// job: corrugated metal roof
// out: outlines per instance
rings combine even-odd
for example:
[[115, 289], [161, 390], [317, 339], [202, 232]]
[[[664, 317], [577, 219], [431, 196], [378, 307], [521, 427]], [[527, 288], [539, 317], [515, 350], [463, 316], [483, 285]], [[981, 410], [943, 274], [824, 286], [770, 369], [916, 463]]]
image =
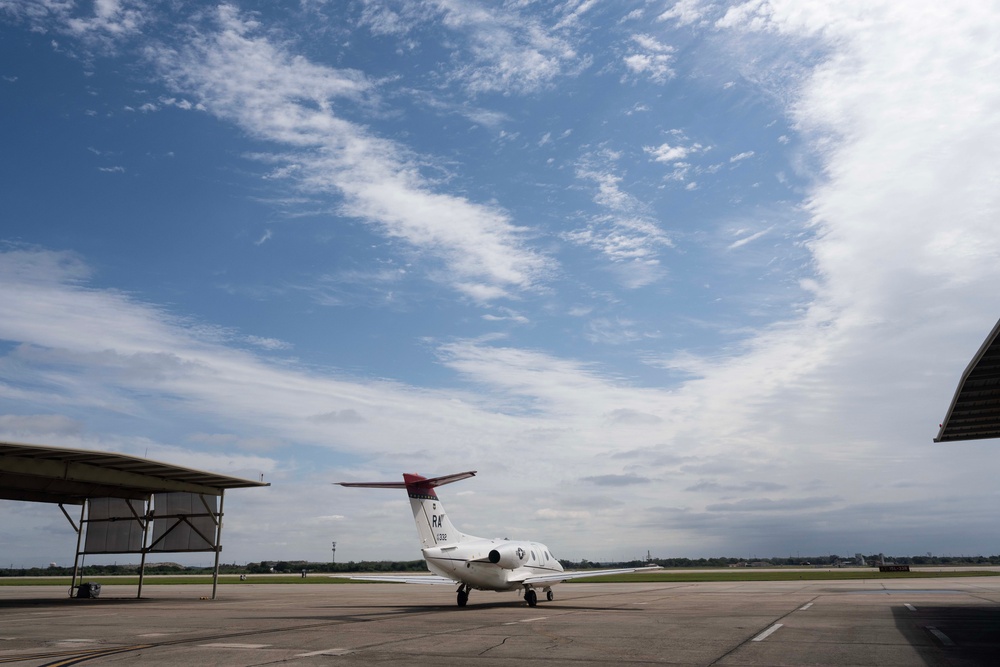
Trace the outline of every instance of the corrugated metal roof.
[[935, 442], [942, 442], [1000, 437], [1000, 343], [997, 339], [1000, 334], [999, 320], [964, 372]]
[[5, 442], [0, 442], [0, 498], [6, 499], [73, 504], [81, 504], [85, 498], [111, 497], [145, 499], [153, 493], [179, 491], [220, 496], [224, 489], [270, 486], [266, 483], [228, 476], [117, 453]]

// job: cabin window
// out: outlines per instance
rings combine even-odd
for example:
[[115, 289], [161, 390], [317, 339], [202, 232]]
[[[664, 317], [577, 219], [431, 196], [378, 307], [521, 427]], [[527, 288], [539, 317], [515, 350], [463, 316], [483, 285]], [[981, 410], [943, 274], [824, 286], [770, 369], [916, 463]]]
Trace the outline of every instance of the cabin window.
[[531, 551], [531, 559], [533, 562], [536, 558], [535, 553], [534, 551]]

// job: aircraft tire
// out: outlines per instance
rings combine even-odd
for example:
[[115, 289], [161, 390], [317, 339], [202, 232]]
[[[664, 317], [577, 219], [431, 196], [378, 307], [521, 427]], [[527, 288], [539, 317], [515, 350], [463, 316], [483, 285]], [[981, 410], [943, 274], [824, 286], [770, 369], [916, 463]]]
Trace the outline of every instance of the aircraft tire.
[[528, 589], [525, 594], [525, 599], [529, 607], [535, 607], [537, 604], [537, 596], [536, 592], [532, 589]]
[[546, 594], [546, 598], [548, 601], [552, 601], [554, 599], [554, 595], [553, 591], [549, 590]]
[[457, 596], [457, 603], [459, 607], [464, 607], [468, 603], [469, 593], [463, 590], [459, 590]]

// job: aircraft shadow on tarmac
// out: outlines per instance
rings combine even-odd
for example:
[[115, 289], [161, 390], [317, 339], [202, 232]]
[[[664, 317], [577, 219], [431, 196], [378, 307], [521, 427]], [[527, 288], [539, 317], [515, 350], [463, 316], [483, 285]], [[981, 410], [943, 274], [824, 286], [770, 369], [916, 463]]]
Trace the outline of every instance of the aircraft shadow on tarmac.
[[83, 599], [71, 598], [67, 596], [63, 597], [55, 596], [51, 598], [6, 598], [0, 599], [0, 609], [11, 609], [30, 608], [50, 606], [63, 607], [77, 605], [106, 605], [147, 603], [157, 601], [153, 598], [111, 598], [111, 597]]
[[[508, 609], [516, 608], [531, 609], [533, 613], [576, 611], [594, 611], [604, 613], [622, 612], [627, 613], [643, 613], [646, 609], [633, 607], [594, 606], [571, 604], [553, 604], [531, 608], [521, 601], [471, 604], [461, 609], [455, 605], [404, 605], [366, 604], [351, 604], [343, 606], [331, 605], [327, 607], [332, 615], [336, 615], [337, 610], [362, 609], [368, 612], [345, 614], [345, 616], [365, 616], [368, 621], [372, 615], [387, 616], [436, 613], [449, 614], [474, 614], [479, 610]], [[320, 614], [292, 617], [298, 619], [328, 620], [332, 617]], [[512, 616], [510, 620], [515, 621], [520, 619]], [[282, 616], [286, 619], [291, 617]]]
[[928, 667], [942, 665], [942, 653], [949, 664], [995, 666], [1000, 664], [1000, 606], [985, 604], [981, 605], [940, 605], [936, 606], [920, 605], [913, 610], [900, 606], [892, 609], [897, 629], [912, 645]]
[[[332, 602], [326, 609], [362, 608], [374, 610], [393, 611], [400, 614], [411, 613], [443, 612], [468, 613], [480, 610], [503, 608], [507, 609], [516, 608], [532, 609], [536, 612], [543, 613], [547, 609], [567, 611], [635, 612], [644, 610], [632, 606], [597, 605], [579, 604], [580, 600], [562, 602], [558, 601], [542, 604], [532, 608], [520, 599], [481, 601], [483, 602], [470, 601], [467, 607], [461, 608], [454, 604], [420, 605], [407, 604], [403, 599], [397, 604], [372, 604], [360, 602], [352, 602], [342, 606]], [[120, 597], [76, 598], [54, 596], [41, 598], [0, 598], [0, 609], [13, 609], [47, 607], [90, 606], [99, 606], [103, 607], [149, 603], [168, 604], [185, 604], [191, 602], [193, 598]]]

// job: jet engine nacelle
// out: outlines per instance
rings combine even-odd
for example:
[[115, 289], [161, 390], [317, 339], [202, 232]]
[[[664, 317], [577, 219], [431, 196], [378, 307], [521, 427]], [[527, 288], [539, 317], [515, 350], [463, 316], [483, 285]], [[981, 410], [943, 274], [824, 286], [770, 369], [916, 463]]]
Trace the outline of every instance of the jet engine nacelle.
[[524, 546], [513, 544], [507, 544], [494, 549], [489, 552], [488, 557], [490, 562], [502, 568], [512, 570], [522, 566], [528, 561], [528, 553]]

